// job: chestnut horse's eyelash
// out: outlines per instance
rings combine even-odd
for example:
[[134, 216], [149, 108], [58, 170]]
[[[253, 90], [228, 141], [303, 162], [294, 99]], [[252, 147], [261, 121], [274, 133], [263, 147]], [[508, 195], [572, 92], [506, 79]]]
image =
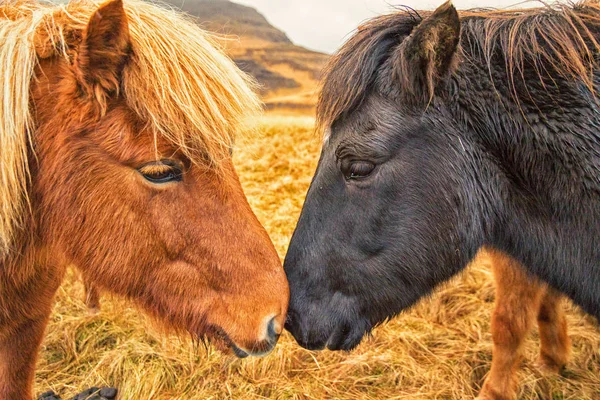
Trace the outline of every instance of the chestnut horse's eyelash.
[[163, 164], [151, 164], [143, 166], [139, 169], [140, 173], [149, 175], [162, 173], [167, 172], [175, 168], [175, 167]]

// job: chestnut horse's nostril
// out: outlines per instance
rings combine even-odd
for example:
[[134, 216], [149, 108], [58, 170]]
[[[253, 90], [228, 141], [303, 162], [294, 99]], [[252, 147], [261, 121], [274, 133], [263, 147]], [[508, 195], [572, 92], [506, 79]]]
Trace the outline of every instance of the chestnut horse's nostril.
[[237, 357], [242, 358], [249, 356], [254, 356], [261, 357], [266, 355], [272, 351], [275, 347], [281, 334], [282, 328], [281, 323], [277, 321], [280, 316], [276, 316], [274, 317], [270, 316], [265, 318], [262, 325], [262, 330], [260, 338], [256, 341], [252, 343], [247, 348], [238, 347], [233, 341], [229, 341], [230, 346]]
[[281, 331], [281, 328], [276, 320], [276, 317], [273, 317], [269, 322], [267, 328], [267, 340], [270, 342], [277, 342], [278, 339]]

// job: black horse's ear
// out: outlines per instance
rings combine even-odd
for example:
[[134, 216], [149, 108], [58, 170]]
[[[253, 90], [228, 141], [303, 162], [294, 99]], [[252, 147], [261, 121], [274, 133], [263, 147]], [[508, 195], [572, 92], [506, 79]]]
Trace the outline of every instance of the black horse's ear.
[[419, 105], [428, 104], [431, 100], [439, 83], [451, 73], [454, 66], [460, 35], [460, 20], [457, 12], [451, 2], [446, 2], [420, 23], [395, 51], [393, 62], [393, 79], [401, 84], [402, 92], [408, 100], [415, 102]]
[[91, 17], [83, 34], [83, 39], [78, 51], [76, 64], [78, 79], [85, 92], [94, 97], [101, 97], [113, 92], [119, 92], [121, 73], [130, 52], [130, 39], [127, 19], [122, 0], [111, 0], [98, 8]]

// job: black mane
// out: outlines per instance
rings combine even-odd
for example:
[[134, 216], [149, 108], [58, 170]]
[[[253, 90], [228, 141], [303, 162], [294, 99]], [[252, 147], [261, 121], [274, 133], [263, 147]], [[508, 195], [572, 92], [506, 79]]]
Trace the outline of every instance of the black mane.
[[[541, 85], [551, 84], [557, 79], [581, 81], [591, 92], [595, 93], [593, 72], [598, 66], [600, 47], [600, 4], [595, 0], [571, 5], [559, 5], [521, 10], [471, 10], [461, 12], [461, 39], [460, 60], [464, 62], [473, 57], [483, 60], [491, 71], [500, 65], [505, 71], [503, 85], [508, 85], [518, 104], [522, 93], [518, 93], [518, 86], [530, 85], [525, 69], [534, 70]], [[408, 9], [396, 13], [375, 18], [361, 26], [356, 34], [350, 38], [332, 59], [326, 69], [322, 89], [317, 107], [318, 126], [323, 130], [344, 115], [358, 107], [373, 89], [378, 75], [391, 53], [430, 12], [418, 12]]]

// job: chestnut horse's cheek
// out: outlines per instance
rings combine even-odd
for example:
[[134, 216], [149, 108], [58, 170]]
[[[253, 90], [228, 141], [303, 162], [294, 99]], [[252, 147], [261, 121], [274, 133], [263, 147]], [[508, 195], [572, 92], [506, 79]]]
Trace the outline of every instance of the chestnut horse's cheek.
[[149, 224], [154, 232], [156, 239], [160, 241], [165, 250], [166, 256], [172, 259], [179, 259], [189, 246], [194, 246], [197, 241], [198, 231], [201, 227], [202, 221], [198, 221], [195, 215], [194, 209], [201, 206], [200, 200], [198, 203], [191, 205], [192, 209], [188, 208], [190, 206], [182, 196], [177, 196], [170, 193], [166, 193], [153, 196], [145, 206], [148, 214]]
[[44, 196], [46, 213], [42, 225], [56, 227], [52, 232], [47, 231], [46, 241], [57, 251], [65, 255], [69, 262], [90, 273], [97, 284], [118, 294], [130, 297], [142, 293], [145, 280], [149, 269], [163, 258], [159, 244], [149, 225], [145, 209], [147, 196], [139, 190], [134, 179], [116, 179], [123, 177], [124, 167], [106, 166], [99, 157], [98, 161], [89, 159], [86, 164], [66, 159], [62, 164], [64, 169], [69, 169], [68, 180], [58, 182], [49, 179], [56, 194], [52, 196]]

